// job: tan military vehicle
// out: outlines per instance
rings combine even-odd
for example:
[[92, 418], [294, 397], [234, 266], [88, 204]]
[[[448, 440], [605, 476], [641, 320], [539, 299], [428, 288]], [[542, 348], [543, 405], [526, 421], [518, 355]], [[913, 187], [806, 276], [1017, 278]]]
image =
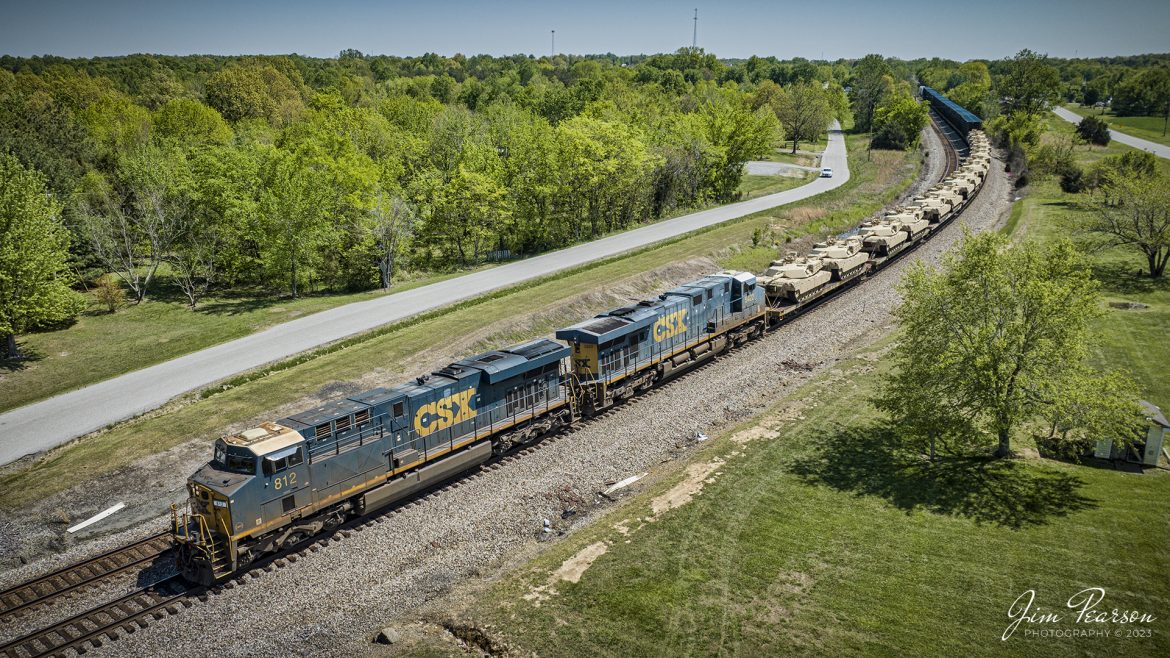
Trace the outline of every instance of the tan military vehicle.
[[930, 221], [921, 215], [921, 213], [916, 214], [911, 212], [895, 212], [885, 216], [884, 220], [900, 222], [911, 239], [917, 239], [929, 229], [930, 225]]
[[871, 220], [862, 224], [859, 229], [859, 234], [862, 239], [864, 251], [879, 256], [886, 256], [901, 246], [910, 238], [901, 221]]
[[838, 281], [850, 279], [862, 273], [869, 258], [868, 254], [862, 249], [863, 245], [862, 240], [859, 236], [851, 236], [845, 239], [830, 237], [825, 241], [816, 244], [809, 257], [822, 260], [823, 269], [829, 271], [833, 280]]
[[912, 201], [912, 204], [920, 208], [922, 217], [932, 222], [936, 222], [940, 221], [941, 217], [950, 211], [950, 205], [932, 195], [915, 197]]
[[831, 272], [824, 269], [823, 262], [820, 258], [797, 257], [795, 253], [790, 253], [782, 260], [773, 262], [769, 268], [761, 275], [760, 280], [765, 287], [766, 294], [769, 301], [778, 300], [797, 302], [806, 299], [831, 280]]
[[949, 206], [947, 209], [949, 211], [962, 202], [962, 197], [955, 191], [946, 187], [936, 187], [928, 193]]

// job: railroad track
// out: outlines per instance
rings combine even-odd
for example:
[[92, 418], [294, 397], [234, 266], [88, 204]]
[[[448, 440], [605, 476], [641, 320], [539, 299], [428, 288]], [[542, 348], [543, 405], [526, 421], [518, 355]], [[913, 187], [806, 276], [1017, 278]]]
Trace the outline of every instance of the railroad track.
[[121, 547], [13, 587], [0, 592], [0, 620], [6, 621], [34, 608], [47, 604], [69, 594], [95, 585], [115, 575], [155, 560], [172, 549], [169, 533], [164, 532], [125, 546]]
[[178, 611], [193, 604], [195, 590], [179, 576], [172, 577], [72, 617], [47, 628], [25, 636], [0, 647], [0, 653], [11, 658], [39, 658], [43, 656], [63, 655], [70, 650], [82, 655], [91, 647], [101, 647], [104, 638], [116, 639], [121, 632], [132, 633], [149, 625], [150, 621]]
[[946, 161], [945, 170], [940, 180], [944, 179], [958, 169], [961, 157], [965, 157], [967, 146], [964, 139], [933, 107], [929, 107], [932, 128], [942, 140], [946, 154]]

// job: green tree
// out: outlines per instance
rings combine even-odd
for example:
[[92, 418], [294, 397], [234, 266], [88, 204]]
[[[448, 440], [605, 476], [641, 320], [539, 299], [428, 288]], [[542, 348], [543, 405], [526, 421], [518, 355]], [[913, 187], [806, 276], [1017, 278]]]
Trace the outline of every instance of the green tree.
[[732, 199], [742, 177], [744, 165], [747, 161], [765, 155], [771, 148], [780, 131], [780, 124], [772, 110], [764, 108], [752, 111], [749, 104], [739, 98], [722, 93], [713, 93], [693, 116], [707, 140], [722, 156], [713, 161], [710, 168], [710, 183], [714, 198], [721, 201], [727, 201]]
[[191, 99], [176, 99], [168, 102], [155, 113], [153, 123], [155, 137], [162, 140], [169, 140], [179, 144], [190, 146], [201, 146], [211, 144], [225, 145], [231, 142], [233, 135], [231, 128], [215, 109]]
[[1165, 116], [1170, 106], [1170, 67], [1163, 66], [1155, 68], [1149, 68], [1133, 74], [1121, 81], [1114, 91], [1112, 109], [1118, 116]]
[[999, 95], [1004, 98], [1004, 103], [1008, 114], [1022, 113], [1035, 114], [1045, 111], [1052, 104], [1059, 100], [1061, 80], [1058, 70], [1049, 63], [1047, 56], [1038, 54], [1028, 49], [1024, 49], [1007, 62], [1005, 72], [997, 84]]
[[850, 96], [853, 104], [853, 113], [856, 130], [863, 132], [870, 131], [875, 110], [889, 91], [892, 81], [889, 77], [891, 70], [885, 58], [877, 54], [869, 54], [857, 62], [852, 71]]
[[26, 168], [11, 153], [0, 154], [0, 334], [5, 337], [7, 358], [20, 357], [16, 336], [39, 327], [67, 320], [77, 315], [84, 307], [84, 301], [68, 287], [69, 277], [67, 266], [68, 233], [60, 220], [60, 207], [48, 192], [44, 178], [40, 173]]
[[1078, 124], [1076, 128], [1077, 135], [1087, 143], [1103, 146], [1108, 145], [1111, 140], [1111, 137], [1107, 122], [1095, 116], [1089, 116], [1082, 119]]
[[145, 300], [160, 265], [165, 262], [175, 241], [185, 232], [190, 218], [190, 199], [191, 177], [187, 162], [180, 151], [147, 146], [121, 159], [117, 180], [109, 181], [95, 172], [88, 174], [83, 182], [83, 189], [76, 199], [82, 232], [96, 258], [100, 260], [106, 271], [116, 273], [133, 293], [137, 304]]
[[959, 74], [964, 81], [946, 91], [947, 96], [959, 105], [981, 117], [987, 118], [988, 114], [986, 106], [990, 97], [991, 85], [991, 77], [987, 66], [984, 62], [975, 61], [965, 63], [959, 67]]
[[[1090, 321], [1099, 314], [1097, 286], [1087, 262], [1066, 240], [1043, 248], [1031, 242], [1014, 248], [998, 233], [967, 235], [961, 246], [947, 255], [940, 271], [918, 264], [911, 269], [902, 287], [904, 301], [896, 311], [905, 335], [895, 350], [895, 370], [886, 385], [878, 405], [914, 427], [938, 430], [953, 421], [965, 428], [986, 429], [997, 441], [996, 455], [1010, 455], [1012, 433], [1024, 423], [1047, 416], [1067, 405], [1067, 391], [1081, 390], [1099, 376], [1087, 367]], [[910, 395], [911, 405], [897, 402], [897, 395]]]
[[832, 117], [833, 110], [820, 83], [812, 82], [802, 82], [791, 85], [779, 99], [777, 106], [777, 116], [786, 134], [793, 142], [792, 153], [796, 153], [800, 141], [815, 141], [826, 129]]
[[378, 247], [378, 265], [381, 278], [381, 287], [388, 290], [391, 286], [399, 256], [404, 248], [404, 243], [413, 236], [417, 222], [417, 212], [408, 202], [399, 196], [390, 194], [385, 190], [380, 190], [368, 217], [368, 226]]
[[208, 78], [205, 90], [207, 103], [226, 119], [233, 122], [251, 118], [265, 118], [275, 125], [285, 125], [298, 117], [303, 110], [303, 101], [297, 83], [284, 72], [269, 64], [230, 66], [219, 71]]
[[262, 186], [259, 197], [259, 216], [264, 237], [258, 246], [260, 261], [272, 275], [272, 279], [283, 278], [288, 284], [288, 290], [294, 299], [298, 297], [303, 279], [313, 275], [322, 261], [325, 248], [337, 237], [328, 220], [327, 190], [321, 183], [325, 164], [301, 154], [274, 149], [269, 152], [262, 169]]
[[1170, 258], [1170, 195], [1165, 177], [1159, 174], [1146, 177], [1130, 176], [1114, 178], [1109, 181], [1105, 198], [1096, 204], [1096, 212], [1084, 228], [1091, 234], [1098, 236], [1111, 246], [1129, 247], [1140, 251], [1147, 261], [1147, 274], [1153, 278], [1163, 277], [1167, 263]]
[[900, 93], [888, 97], [875, 111], [872, 126], [874, 134], [873, 147], [903, 150], [917, 146], [921, 131], [929, 124], [929, 113], [925, 104], [916, 100], [907, 93]]

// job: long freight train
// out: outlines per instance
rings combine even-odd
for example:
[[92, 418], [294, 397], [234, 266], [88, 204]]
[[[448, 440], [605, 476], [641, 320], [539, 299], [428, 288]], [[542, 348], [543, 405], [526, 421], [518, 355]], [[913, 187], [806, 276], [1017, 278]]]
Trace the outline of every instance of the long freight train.
[[921, 196], [848, 234], [818, 243], [809, 255], [789, 254], [758, 277], [746, 272], [720, 272], [668, 291], [655, 299], [619, 308], [555, 332], [564, 343], [543, 339], [476, 355], [394, 388], [378, 388], [216, 440], [212, 460], [190, 477], [188, 510], [173, 509], [173, 530], [181, 573], [191, 581], [210, 585], [240, 572], [259, 557], [297, 543], [486, 462], [490, 458], [605, 409], [679, 372], [757, 337], [834, 292], [858, 283], [953, 219], [979, 191], [990, 164], [990, 148], [981, 130], [967, 132], [971, 153], [961, 167]]

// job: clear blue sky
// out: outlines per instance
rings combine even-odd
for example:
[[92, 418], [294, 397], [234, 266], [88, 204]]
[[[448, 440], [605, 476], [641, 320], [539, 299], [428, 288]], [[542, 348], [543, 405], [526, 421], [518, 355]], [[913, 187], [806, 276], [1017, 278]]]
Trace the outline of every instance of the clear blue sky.
[[[348, 47], [372, 54], [417, 55], [427, 52], [477, 54], [549, 53], [550, 31], [555, 29], [557, 52], [634, 54], [672, 51], [691, 44], [693, 7], [699, 9], [698, 44], [721, 57], [767, 56], [821, 58], [856, 57], [872, 52], [904, 58], [936, 55], [955, 59], [1002, 58], [1026, 47], [1055, 56], [1103, 56], [1170, 51], [1170, 0], [985, 0], [957, 3], [921, 0], [841, 0], [826, 2], [803, 0], [688, 1], [682, 2], [624, 0], [491, 2], [487, 0], [410, 1], [198, 0], [88, 0], [0, 0], [0, 54], [22, 55], [103, 56], [145, 52], [167, 54], [301, 54], [329, 57]], [[970, 7], [974, 14], [944, 16], [937, 13], [941, 7]]]

